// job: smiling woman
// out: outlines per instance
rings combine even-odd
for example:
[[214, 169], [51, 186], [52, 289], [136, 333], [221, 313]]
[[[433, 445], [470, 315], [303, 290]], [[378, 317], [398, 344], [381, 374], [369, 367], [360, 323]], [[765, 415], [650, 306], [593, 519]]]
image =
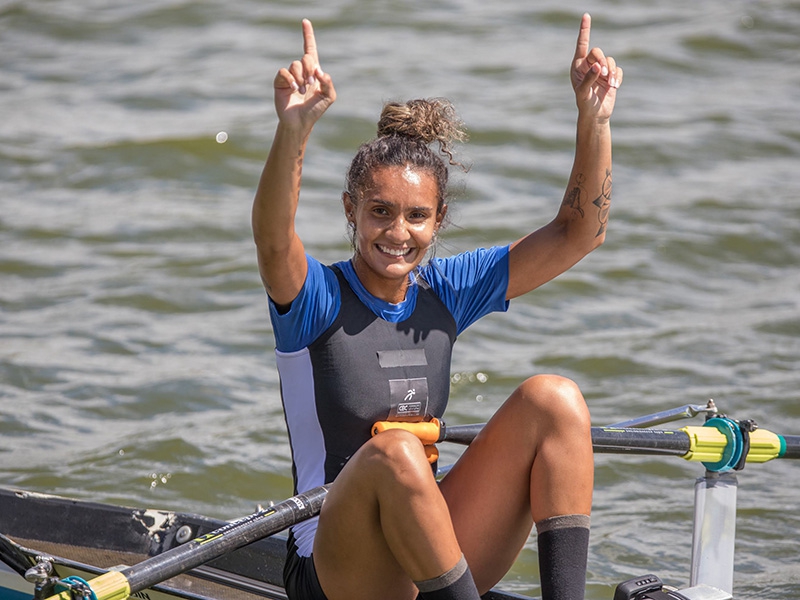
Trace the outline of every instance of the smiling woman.
[[394, 166], [377, 169], [372, 174], [371, 181], [361, 192], [362, 199], [356, 203], [350, 194], [345, 194], [344, 202], [352, 232], [354, 249], [353, 265], [360, 280], [377, 297], [395, 304], [405, 299], [409, 273], [421, 263], [427, 251], [432, 245], [444, 215], [444, 210], [437, 210], [437, 183], [429, 174], [415, 170], [411, 167]]
[[428, 100], [413, 100], [403, 104], [391, 102], [385, 106], [378, 125], [378, 137], [361, 147], [352, 162], [347, 177], [347, 190], [342, 196], [355, 253], [353, 264], [360, 280], [373, 295], [390, 303], [399, 303], [405, 298], [410, 272], [419, 265], [434, 242], [447, 213], [446, 196], [449, 171], [441, 159], [430, 149], [429, 144], [438, 142], [440, 150], [452, 160], [451, 143], [466, 138], [450, 102], [443, 99]]
[[451, 144], [465, 137], [450, 102], [439, 99], [386, 104], [374, 139], [359, 148], [348, 172], [343, 205], [352, 233], [354, 257], [327, 267], [307, 255], [295, 229], [304, 154], [313, 126], [337, 97], [331, 77], [321, 69], [311, 22], [303, 21], [305, 55], [279, 71], [274, 82], [278, 126], [253, 205], [253, 226], [261, 276], [267, 290], [297, 492], [333, 482], [318, 518], [291, 528], [285, 576], [288, 597], [308, 600], [374, 598], [394, 600], [476, 600], [506, 574], [536, 524], [543, 599], [581, 600], [584, 593], [593, 475], [589, 412], [576, 384], [553, 374], [526, 379], [509, 397], [441, 482], [437, 483], [422, 442], [409, 431], [395, 428], [371, 437], [375, 421], [426, 421], [441, 418], [448, 402], [451, 353], [457, 336], [482, 316], [507, 309], [509, 300], [533, 289], [565, 271], [604, 241], [611, 195], [611, 146], [609, 121], [623, 73], [612, 58], [589, 46], [590, 18], [584, 14], [570, 74], [579, 111], [577, 149], [569, 186], [555, 218], [543, 227], [507, 245], [423, 261], [446, 217], [448, 167], [454, 163]]

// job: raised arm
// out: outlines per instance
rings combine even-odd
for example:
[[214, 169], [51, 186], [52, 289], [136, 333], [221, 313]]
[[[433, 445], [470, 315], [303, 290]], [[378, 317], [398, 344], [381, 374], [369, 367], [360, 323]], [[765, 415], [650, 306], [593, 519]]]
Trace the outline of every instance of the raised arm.
[[578, 109], [576, 152], [571, 174], [563, 200], [555, 219], [543, 227], [512, 244], [509, 258], [510, 268], [507, 298], [511, 299], [538, 287], [567, 270], [604, 241], [610, 206], [612, 175], [610, 119], [623, 74], [612, 57], [606, 57], [599, 48], [589, 49], [591, 19], [586, 13], [582, 19], [571, 71], [571, 81], [575, 92]]
[[308, 138], [315, 123], [335, 100], [336, 94], [331, 77], [323, 72], [320, 65], [311, 21], [303, 20], [304, 52], [302, 59], [292, 62], [290, 66], [279, 70], [274, 81], [275, 107], [279, 121], [272, 146], [261, 177], [253, 204], [252, 221], [260, 274], [269, 295], [278, 306], [286, 306], [294, 300], [304, 283], [307, 270], [304, 247], [295, 230], [295, 217], [300, 193], [302, 166]]

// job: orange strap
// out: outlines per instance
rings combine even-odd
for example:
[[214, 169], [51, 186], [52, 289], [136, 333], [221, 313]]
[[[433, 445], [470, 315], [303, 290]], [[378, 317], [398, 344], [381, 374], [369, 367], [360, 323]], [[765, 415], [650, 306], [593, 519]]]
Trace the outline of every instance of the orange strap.
[[416, 436], [424, 444], [429, 463], [432, 463], [438, 460], [438, 450], [435, 445], [439, 441], [441, 426], [439, 419], [434, 418], [430, 421], [424, 422], [404, 422], [382, 421], [376, 422], [372, 428], [372, 436], [391, 429], [399, 429], [407, 431]]

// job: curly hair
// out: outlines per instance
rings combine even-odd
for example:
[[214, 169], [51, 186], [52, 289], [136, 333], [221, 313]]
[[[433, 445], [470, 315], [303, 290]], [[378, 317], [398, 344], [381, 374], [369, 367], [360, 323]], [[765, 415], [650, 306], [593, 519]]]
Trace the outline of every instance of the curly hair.
[[[467, 139], [462, 121], [458, 117], [450, 101], [442, 98], [411, 100], [405, 103], [389, 102], [384, 105], [378, 124], [377, 137], [361, 146], [352, 161], [346, 176], [346, 190], [354, 201], [360, 201], [359, 193], [369, 182], [374, 169], [386, 166], [408, 166], [430, 173], [437, 182], [438, 196], [437, 210], [442, 211], [447, 194], [448, 165], [464, 167], [454, 160], [452, 145]], [[438, 142], [439, 155], [429, 146]], [[446, 163], [442, 156], [448, 157]]]

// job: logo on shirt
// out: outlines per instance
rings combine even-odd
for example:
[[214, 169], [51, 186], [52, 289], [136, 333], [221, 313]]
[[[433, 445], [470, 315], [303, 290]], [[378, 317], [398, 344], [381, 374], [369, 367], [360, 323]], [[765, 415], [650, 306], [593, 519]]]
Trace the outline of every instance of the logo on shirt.
[[389, 381], [391, 404], [389, 419], [399, 420], [404, 419], [417, 419], [426, 416], [428, 404], [428, 385], [427, 378], [416, 378], [412, 379], [394, 379]]

